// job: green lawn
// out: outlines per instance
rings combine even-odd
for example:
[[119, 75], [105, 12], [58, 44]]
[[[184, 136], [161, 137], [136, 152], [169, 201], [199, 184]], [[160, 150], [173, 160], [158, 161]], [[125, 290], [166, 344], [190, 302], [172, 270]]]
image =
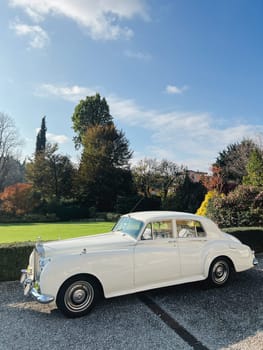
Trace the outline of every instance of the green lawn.
[[115, 223], [109, 222], [92, 222], [86, 223], [78, 222], [70, 223], [42, 223], [20, 224], [0, 224], [0, 243], [11, 243], [16, 242], [37, 241], [39, 238], [44, 241], [52, 240], [63, 239], [82, 236], [101, 233], [109, 232]]

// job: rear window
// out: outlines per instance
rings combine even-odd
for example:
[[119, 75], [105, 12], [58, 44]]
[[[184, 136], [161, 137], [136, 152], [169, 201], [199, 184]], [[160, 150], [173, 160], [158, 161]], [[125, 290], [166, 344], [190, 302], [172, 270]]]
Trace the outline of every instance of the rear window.
[[176, 222], [177, 232], [177, 236], [180, 238], [189, 238], [206, 237], [206, 233], [202, 225], [199, 221], [193, 220], [177, 220]]

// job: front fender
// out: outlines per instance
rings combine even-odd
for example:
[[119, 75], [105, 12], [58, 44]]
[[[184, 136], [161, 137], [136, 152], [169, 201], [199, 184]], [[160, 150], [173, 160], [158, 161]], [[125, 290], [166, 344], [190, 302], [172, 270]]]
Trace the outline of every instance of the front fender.
[[87, 265], [87, 259], [84, 258], [83, 255], [77, 254], [79, 255], [61, 256], [53, 257], [51, 261], [45, 266], [40, 275], [40, 287], [41, 293], [51, 295], [52, 295], [55, 299], [59, 289], [64, 282], [64, 281], [73, 276], [77, 274], [84, 273], [91, 273], [91, 272]]
[[105, 297], [112, 294], [120, 292], [123, 290], [128, 290], [132, 289], [134, 284], [133, 267], [133, 251], [128, 249], [122, 249], [124, 250], [113, 251], [104, 251], [91, 253], [87, 253], [67, 255], [61, 255], [52, 258], [52, 259], [44, 268], [40, 276], [40, 287], [41, 293], [47, 294], [56, 297], [60, 287], [69, 278], [78, 274], [90, 274], [97, 278], [101, 283]]

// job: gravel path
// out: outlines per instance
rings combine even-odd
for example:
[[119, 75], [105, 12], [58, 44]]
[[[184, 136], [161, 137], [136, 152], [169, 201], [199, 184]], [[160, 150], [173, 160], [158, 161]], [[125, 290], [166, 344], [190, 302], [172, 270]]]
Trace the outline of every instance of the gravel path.
[[161, 290], [154, 291], [147, 293], [159, 305], [175, 319], [185, 328], [211, 350], [225, 349], [246, 350], [263, 350], [263, 254], [258, 258], [259, 262], [257, 268], [241, 273], [235, 274], [229, 284], [223, 288], [205, 290], [202, 284], [190, 284], [182, 286], [177, 286]]
[[[134, 295], [104, 300], [96, 307], [90, 315], [77, 319], [67, 319], [56, 309], [55, 305], [41, 305], [23, 296], [22, 288], [18, 282], [1, 282], [0, 287], [0, 350], [31, 349], [37, 350], [54, 349], [90, 349], [94, 350], [159, 349], [163, 350], [167, 349], [188, 350], [193, 348], [155, 314], [150, 309], [142, 300], [139, 295]], [[155, 290], [145, 293], [146, 297], [150, 298], [207, 348], [211, 350], [263, 350], [263, 256], [260, 256], [258, 268], [235, 275], [231, 282], [226, 287], [219, 289], [204, 289], [202, 283], [197, 283]]]
[[21, 287], [18, 282], [0, 283], [0, 350], [23, 349], [43, 350], [47, 349], [52, 350], [62, 349], [67, 350], [74, 349], [78, 350], [87, 349], [97, 350], [156, 349], [166, 349], [187, 350], [192, 349], [183, 340], [168, 327], [141, 302], [136, 295], [111, 299], [103, 301], [95, 308], [91, 314], [85, 317], [76, 319], [67, 319], [58, 311], [54, 305], [42, 305], [24, 298]]

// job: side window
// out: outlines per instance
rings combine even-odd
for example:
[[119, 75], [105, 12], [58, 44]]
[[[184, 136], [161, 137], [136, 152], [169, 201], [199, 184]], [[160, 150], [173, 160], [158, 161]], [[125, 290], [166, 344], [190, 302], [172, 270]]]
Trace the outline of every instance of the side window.
[[153, 238], [156, 239], [170, 238], [173, 237], [172, 226], [172, 221], [160, 221], [158, 222], [153, 222], [152, 224]]
[[200, 222], [199, 221], [189, 220], [179, 220], [176, 222], [177, 228], [177, 233], [179, 238], [193, 238], [204, 237], [207, 235], [206, 234]]
[[195, 220], [196, 226], [195, 225], [196, 229], [197, 237], [206, 237], [206, 233], [204, 229], [203, 228], [202, 224], [200, 222], [196, 221]]

